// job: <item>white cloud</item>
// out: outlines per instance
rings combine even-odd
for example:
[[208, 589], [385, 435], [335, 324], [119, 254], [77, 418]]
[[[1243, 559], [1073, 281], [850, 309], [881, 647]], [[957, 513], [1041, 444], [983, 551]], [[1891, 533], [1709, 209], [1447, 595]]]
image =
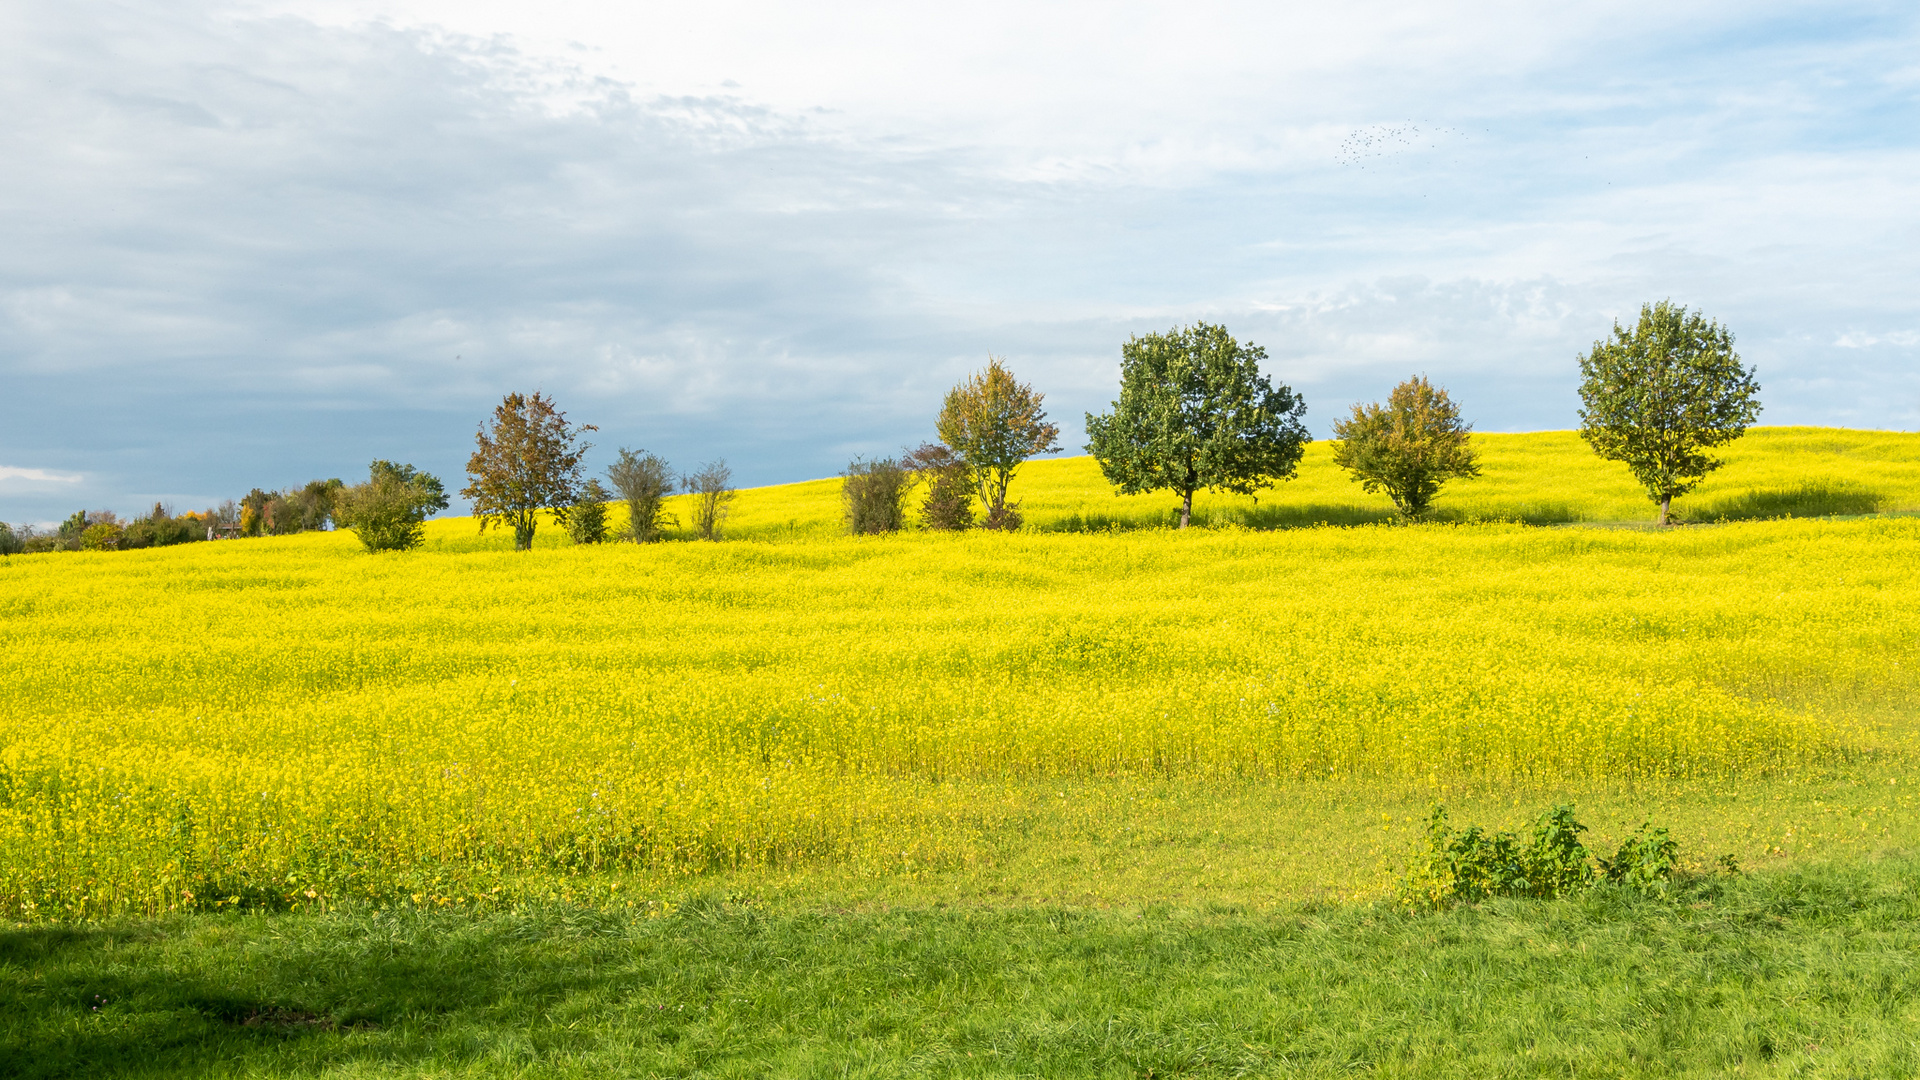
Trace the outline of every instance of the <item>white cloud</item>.
[[1861, 349], [1872, 348], [1883, 344], [1909, 348], [1920, 345], [1920, 332], [1912, 331], [1897, 331], [1880, 334], [1876, 334], [1854, 331], [1849, 331], [1839, 335], [1833, 342], [1836, 347], [1850, 349]]
[[0, 486], [54, 486], [78, 484], [85, 479], [84, 475], [44, 469], [0, 465]]

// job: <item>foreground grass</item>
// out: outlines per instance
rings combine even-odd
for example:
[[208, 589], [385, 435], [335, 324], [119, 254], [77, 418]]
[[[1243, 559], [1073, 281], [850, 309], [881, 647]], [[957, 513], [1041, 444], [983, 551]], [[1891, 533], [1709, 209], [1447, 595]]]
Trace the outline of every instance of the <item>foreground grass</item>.
[[1907, 858], [1693, 882], [1668, 901], [1602, 890], [1565, 903], [1505, 902], [1424, 915], [1378, 905], [1298, 906], [1262, 913], [1224, 906], [1075, 909], [1061, 907], [786, 911], [719, 897], [695, 898], [668, 918], [631, 918], [558, 905], [476, 917], [411, 913], [183, 916], [102, 925], [0, 929], [0, 1076], [1193, 1076], [1377, 1074], [1395, 1076], [1902, 1076], [1920, 1070], [1919, 861]]

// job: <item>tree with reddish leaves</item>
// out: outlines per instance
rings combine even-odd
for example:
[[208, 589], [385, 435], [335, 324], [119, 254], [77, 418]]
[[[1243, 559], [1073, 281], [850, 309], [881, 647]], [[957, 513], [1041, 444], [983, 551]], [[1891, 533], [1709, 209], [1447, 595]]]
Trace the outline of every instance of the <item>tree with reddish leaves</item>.
[[578, 442], [579, 434], [598, 429], [592, 425], [570, 425], [551, 400], [537, 391], [529, 397], [516, 392], [507, 395], [495, 410], [490, 424], [483, 424], [476, 435], [477, 447], [466, 466], [470, 482], [459, 494], [471, 501], [482, 532], [491, 526], [513, 527], [516, 551], [531, 548], [540, 509], [554, 510], [562, 519], [578, 499], [582, 459], [592, 444]]

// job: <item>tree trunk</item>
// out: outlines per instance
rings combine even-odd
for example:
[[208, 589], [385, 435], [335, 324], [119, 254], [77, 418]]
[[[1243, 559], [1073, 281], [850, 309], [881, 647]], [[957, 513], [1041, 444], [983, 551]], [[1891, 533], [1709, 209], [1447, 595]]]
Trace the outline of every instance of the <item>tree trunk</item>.
[[1672, 495], [1663, 495], [1659, 505], [1657, 524], [1663, 526], [1669, 524], [1669, 514]]
[[1193, 493], [1190, 488], [1183, 494], [1183, 502], [1181, 507], [1179, 528], [1184, 529], [1188, 526], [1190, 518]]

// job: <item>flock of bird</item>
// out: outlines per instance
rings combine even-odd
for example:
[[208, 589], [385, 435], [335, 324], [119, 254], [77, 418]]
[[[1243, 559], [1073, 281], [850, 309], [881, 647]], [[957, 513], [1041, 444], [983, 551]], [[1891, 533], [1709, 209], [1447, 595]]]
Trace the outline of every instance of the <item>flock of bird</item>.
[[1379, 125], [1354, 130], [1341, 143], [1336, 153], [1336, 161], [1343, 166], [1352, 166], [1364, 169], [1368, 160], [1393, 155], [1418, 146], [1424, 142], [1427, 148], [1438, 148], [1442, 139], [1469, 137], [1464, 130], [1446, 127], [1424, 127], [1410, 122], [1397, 125]]

